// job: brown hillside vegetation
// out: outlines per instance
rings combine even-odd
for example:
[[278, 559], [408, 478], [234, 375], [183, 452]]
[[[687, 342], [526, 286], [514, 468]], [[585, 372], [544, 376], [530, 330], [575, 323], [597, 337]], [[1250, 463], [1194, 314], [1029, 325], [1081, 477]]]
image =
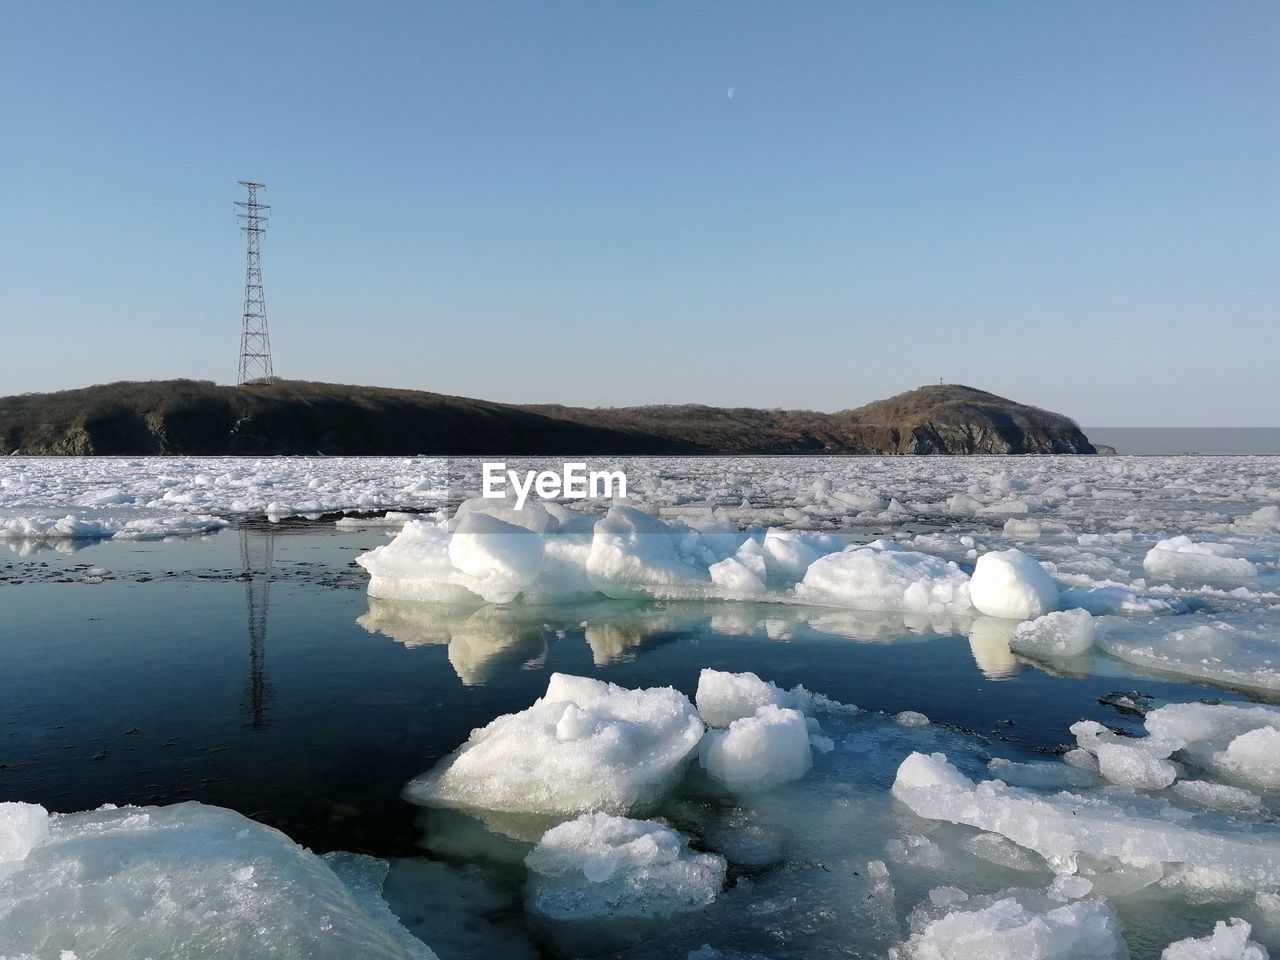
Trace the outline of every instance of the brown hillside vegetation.
[[554, 405], [518, 406], [410, 390], [292, 381], [238, 388], [201, 381], [117, 382], [75, 390], [0, 398], [0, 453], [86, 455], [359, 454], [512, 455], [895, 453], [1095, 453], [1094, 449], [1073, 420], [964, 386], [930, 386], [841, 413], [677, 405], [612, 408], [577, 408]]

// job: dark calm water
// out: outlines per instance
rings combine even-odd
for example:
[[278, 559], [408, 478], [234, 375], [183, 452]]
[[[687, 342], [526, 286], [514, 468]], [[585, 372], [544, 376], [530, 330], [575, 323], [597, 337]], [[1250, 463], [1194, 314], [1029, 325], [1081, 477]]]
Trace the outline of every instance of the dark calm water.
[[1119, 454], [1136, 455], [1178, 455], [1191, 453], [1209, 455], [1280, 455], [1280, 428], [1241, 428], [1235, 427], [1207, 428], [1087, 427], [1084, 432], [1094, 442], [1113, 446]]
[[0, 796], [70, 812], [109, 803], [165, 803], [188, 798], [230, 807], [275, 826], [316, 850], [344, 849], [394, 856], [414, 851], [416, 810], [398, 796], [403, 785], [496, 715], [522, 709], [542, 693], [551, 670], [597, 676], [631, 687], [672, 684], [692, 696], [701, 667], [752, 671], [787, 687], [800, 683], [841, 701], [892, 712], [908, 709], [1004, 741], [1004, 754], [1052, 749], [1070, 739], [1067, 725], [1085, 716], [1123, 725], [1131, 721], [1099, 700], [1114, 691], [1138, 690], [1162, 700], [1213, 697], [1213, 689], [1139, 676], [1101, 659], [1093, 677], [1056, 677], [960, 634], [922, 635], [884, 618], [739, 604], [649, 604], [606, 602], [566, 608], [457, 612], [370, 604], [356, 555], [387, 540], [380, 532], [336, 533], [331, 525], [299, 523], [231, 529], [205, 539], [150, 544], [102, 543], [74, 552], [0, 553]]

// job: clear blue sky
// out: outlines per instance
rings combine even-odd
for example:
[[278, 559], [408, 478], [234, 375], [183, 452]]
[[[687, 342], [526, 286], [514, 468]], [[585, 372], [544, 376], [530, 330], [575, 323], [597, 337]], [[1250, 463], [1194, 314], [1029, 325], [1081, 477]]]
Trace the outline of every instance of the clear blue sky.
[[175, 376], [235, 380], [244, 249], [233, 208], [239, 178], [265, 180], [274, 215], [262, 254], [278, 374], [290, 377], [413, 387], [501, 400], [607, 404], [682, 401], [839, 410], [945, 377], [1060, 410], [1090, 425], [1280, 425], [1280, 5], [1273, 2], [887, 2], [631, 2], [197, 3], [10, 0], [0, 13], [0, 393]]

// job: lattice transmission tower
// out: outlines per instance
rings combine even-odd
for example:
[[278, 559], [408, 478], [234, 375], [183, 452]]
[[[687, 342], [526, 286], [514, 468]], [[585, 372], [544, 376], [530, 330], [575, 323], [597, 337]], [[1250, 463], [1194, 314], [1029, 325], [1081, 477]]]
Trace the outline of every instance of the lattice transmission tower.
[[241, 228], [246, 235], [246, 275], [241, 343], [237, 385], [271, 383], [274, 378], [260, 260], [260, 239], [268, 219], [269, 206], [258, 202], [257, 191], [265, 187], [262, 183], [239, 181], [240, 185], [247, 189], [247, 201], [237, 201], [235, 205], [243, 210], [237, 215], [243, 222]]

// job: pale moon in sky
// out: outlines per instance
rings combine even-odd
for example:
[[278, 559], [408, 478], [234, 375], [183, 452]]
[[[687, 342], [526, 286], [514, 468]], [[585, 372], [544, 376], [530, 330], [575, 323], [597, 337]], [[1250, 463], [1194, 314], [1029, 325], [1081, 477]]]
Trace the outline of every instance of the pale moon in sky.
[[736, 88], [731, 86], [727, 91], [727, 96], [730, 100], [734, 98]]

